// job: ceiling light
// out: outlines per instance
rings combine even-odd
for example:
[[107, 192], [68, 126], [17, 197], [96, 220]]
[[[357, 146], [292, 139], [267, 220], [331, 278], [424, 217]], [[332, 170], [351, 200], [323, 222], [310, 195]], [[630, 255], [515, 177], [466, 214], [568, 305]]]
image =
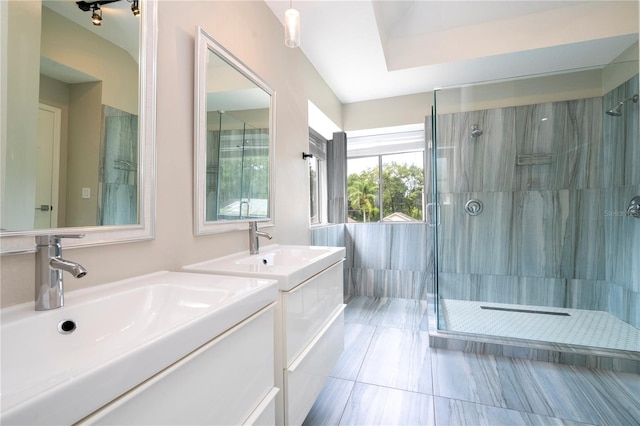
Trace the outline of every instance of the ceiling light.
[[138, 0], [133, 0], [131, 8], [131, 10], [134, 16], [138, 16], [140, 15], [140, 11], [139, 4]]
[[298, 47], [300, 44], [300, 16], [299, 12], [291, 7], [291, 1], [290, 3], [290, 8], [285, 11], [285, 44], [287, 47], [294, 48]]
[[92, 5], [92, 22], [94, 26], [101, 26], [102, 18], [102, 11], [99, 5], [97, 3]]

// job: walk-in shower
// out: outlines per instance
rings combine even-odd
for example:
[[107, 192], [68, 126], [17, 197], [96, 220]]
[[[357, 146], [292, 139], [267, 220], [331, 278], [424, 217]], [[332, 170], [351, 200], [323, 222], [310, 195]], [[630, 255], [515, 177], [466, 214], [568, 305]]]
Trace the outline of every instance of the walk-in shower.
[[[466, 87], [436, 91], [434, 119], [427, 119], [425, 132], [432, 138], [428, 176], [432, 176], [432, 211], [435, 293], [439, 334], [478, 342], [519, 341], [528, 349], [545, 344], [554, 349], [564, 347], [569, 354], [579, 347], [586, 355], [591, 350], [634, 353], [640, 361], [640, 264], [637, 260], [637, 242], [640, 238], [640, 222], [628, 213], [629, 200], [640, 194], [640, 113], [638, 99], [639, 86], [636, 61], [635, 71], [616, 84], [603, 85], [603, 96], [560, 99], [550, 90], [549, 101], [531, 104], [511, 93], [505, 94], [503, 104], [484, 110], [481, 100], [451, 107], [462, 99], [466, 102], [476, 93], [489, 92], [488, 88], [474, 92]], [[468, 144], [469, 127], [473, 131], [485, 130], [480, 143]], [[439, 99], [449, 111], [437, 111]], [[619, 117], [614, 121], [602, 113]]]
[[619, 102], [616, 106], [611, 108], [606, 111], [606, 114], [612, 116], [622, 116], [623, 114], [622, 108], [626, 102], [631, 101], [634, 103], [637, 103], [639, 99], [639, 96], [640, 95], [636, 94], [632, 96]]

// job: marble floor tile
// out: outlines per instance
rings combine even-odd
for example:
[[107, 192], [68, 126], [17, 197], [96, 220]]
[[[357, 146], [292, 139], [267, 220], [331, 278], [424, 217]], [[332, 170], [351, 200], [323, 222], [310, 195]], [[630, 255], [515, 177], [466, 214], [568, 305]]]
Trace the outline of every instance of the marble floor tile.
[[358, 426], [367, 425], [435, 425], [433, 403], [433, 398], [428, 395], [360, 383], [356, 383], [351, 396], [348, 401], [339, 425], [354, 425]]
[[345, 322], [353, 322], [386, 327], [390, 327], [414, 330], [428, 330], [427, 313], [428, 305], [426, 300], [421, 300], [403, 299], [382, 297], [376, 298], [360, 296], [356, 296], [351, 299], [345, 311]]
[[381, 309], [374, 324], [383, 327], [390, 327], [413, 330], [419, 330], [428, 331], [427, 314], [427, 300], [418, 300], [387, 298], [384, 305], [384, 310]]
[[381, 327], [377, 327], [357, 378], [358, 382], [390, 387], [410, 391], [428, 394], [432, 393], [431, 367], [428, 343], [429, 337], [428, 332]]
[[527, 413], [509, 409], [495, 407], [481, 404], [439, 397], [434, 397], [435, 415], [435, 419], [436, 425], [459, 425], [492, 426], [547, 425], [570, 426], [590, 425], [589, 423], [575, 422], [557, 418]]
[[355, 381], [368, 349], [375, 330], [374, 326], [356, 323], [345, 323], [345, 335], [344, 339], [345, 345], [344, 350], [331, 373], [330, 376], [348, 380]]
[[338, 425], [343, 414], [345, 407], [354, 387], [355, 382], [329, 377], [318, 398], [315, 402], [303, 423], [304, 426], [321, 425]]
[[352, 296], [350, 299], [345, 310], [345, 322], [348, 323], [353, 322], [363, 324], [369, 324], [375, 316], [379, 305], [378, 299], [364, 296]]
[[555, 416], [604, 425], [640, 425], [640, 393], [638, 391], [640, 376], [627, 373], [615, 373], [609, 370], [591, 369], [568, 366], [556, 366], [546, 363], [530, 362], [538, 391], [546, 397]]
[[306, 419], [304, 425], [472, 425], [584, 425], [615, 426], [640, 425], [640, 375], [511, 358], [432, 348], [428, 348], [428, 333], [411, 327], [422, 320], [403, 318], [410, 315], [421, 317], [421, 308], [385, 298], [354, 297], [348, 304], [345, 317], [345, 352]]
[[431, 351], [432, 366], [434, 374], [434, 395], [551, 417], [555, 417], [573, 421], [602, 425], [614, 425], [640, 424], [640, 400], [635, 392], [636, 386], [625, 383], [623, 374], [610, 372], [606, 370], [597, 370], [519, 359], [500, 357], [436, 349]]

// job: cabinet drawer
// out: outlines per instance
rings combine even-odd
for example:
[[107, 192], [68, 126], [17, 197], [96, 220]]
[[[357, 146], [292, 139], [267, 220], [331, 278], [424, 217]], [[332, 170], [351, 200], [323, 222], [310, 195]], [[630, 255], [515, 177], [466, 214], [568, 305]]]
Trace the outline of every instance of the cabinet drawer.
[[347, 305], [340, 305], [334, 312], [329, 323], [322, 329], [320, 333], [294, 362], [284, 371], [285, 395], [285, 425], [298, 425], [302, 423], [318, 396], [325, 383], [327, 378], [335, 365], [344, 348], [344, 309]]
[[276, 396], [280, 391], [278, 388], [274, 387], [265, 397], [248, 419], [244, 422], [243, 426], [252, 426], [275, 425]]
[[317, 275], [304, 282], [290, 291], [281, 293], [283, 316], [283, 336], [284, 368], [288, 367], [326, 323], [327, 319], [337, 307], [343, 303], [343, 261], [340, 261]]
[[232, 328], [194, 352], [83, 420], [81, 424], [155, 425], [162, 424], [200, 424], [217, 425], [242, 424], [273, 389], [273, 365], [274, 359], [273, 332], [274, 314], [272, 305]]

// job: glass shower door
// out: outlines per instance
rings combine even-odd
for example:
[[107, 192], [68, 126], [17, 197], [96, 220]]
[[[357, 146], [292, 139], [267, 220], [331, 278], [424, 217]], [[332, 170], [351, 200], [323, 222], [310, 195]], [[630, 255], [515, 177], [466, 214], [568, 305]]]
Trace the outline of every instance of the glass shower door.
[[[634, 256], [633, 241], [640, 239], [640, 221], [627, 214], [629, 204], [640, 191], [640, 142], [639, 131], [640, 103], [633, 100], [638, 91], [638, 66], [636, 61], [626, 65], [627, 76], [616, 71], [617, 81], [603, 77], [601, 96], [592, 96], [593, 91], [562, 97], [541, 86], [542, 82], [558, 85], [593, 71], [577, 69], [560, 76], [533, 76], [520, 82], [496, 82], [444, 89], [434, 93], [433, 119], [426, 122], [432, 135], [431, 150], [432, 204], [430, 224], [434, 225], [435, 281], [439, 329], [448, 332], [585, 347], [596, 347], [635, 352], [640, 346], [640, 264]], [[624, 112], [619, 115], [614, 109], [621, 101]]]

